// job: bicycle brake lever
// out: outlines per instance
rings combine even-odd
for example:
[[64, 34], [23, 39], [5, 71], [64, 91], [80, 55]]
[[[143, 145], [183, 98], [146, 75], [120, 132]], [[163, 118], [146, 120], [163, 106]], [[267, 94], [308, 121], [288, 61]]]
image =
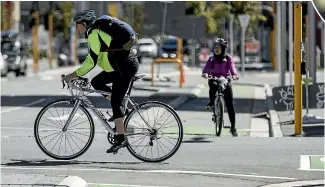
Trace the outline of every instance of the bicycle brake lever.
[[62, 90], [65, 86], [65, 84], [63, 79], [65, 76], [63, 73], [61, 76], [61, 81], [63, 85]]

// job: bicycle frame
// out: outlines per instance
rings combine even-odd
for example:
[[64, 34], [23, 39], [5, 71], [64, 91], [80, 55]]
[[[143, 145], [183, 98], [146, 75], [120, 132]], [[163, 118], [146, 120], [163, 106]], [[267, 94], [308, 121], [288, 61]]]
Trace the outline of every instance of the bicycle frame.
[[[63, 128], [63, 131], [66, 131], [76, 112], [78, 108], [81, 103], [82, 102], [92, 110], [98, 118], [102, 124], [111, 134], [115, 134], [112, 127], [109, 124], [107, 119], [92, 103], [87, 97], [85, 93], [86, 92], [88, 92], [88, 94], [95, 93], [107, 95], [112, 95], [110, 94], [112, 93], [103, 91], [86, 88], [81, 88], [72, 87], [70, 86], [69, 90], [71, 94], [72, 95], [73, 95], [72, 90], [74, 88], [75, 90], [79, 90], [79, 94], [75, 97], [76, 101], [74, 105], [73, 109], [70, 115], [69, 116], [67, 121]], [[140, 116], [147, 126], [149, 131], [152, 132], [150, 125], [148, 123], [140, 113], [138, 107], [133, 101], [130, 97], [130, 95], [131, 87], [130, 87], [126, 95], [123, 99], [123, 105], [124, 113], [127, 106], [127, 104], [130, 102], [133, 107], [137, 112]], [[132, 81], [131, 86], [133, 83]]]

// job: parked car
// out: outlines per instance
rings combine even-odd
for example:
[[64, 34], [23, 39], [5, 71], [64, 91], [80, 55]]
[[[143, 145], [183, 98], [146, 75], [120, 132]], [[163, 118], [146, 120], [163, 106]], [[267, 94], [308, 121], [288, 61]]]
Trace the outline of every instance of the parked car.
[[136, 54], [137, 54], [139, 63], [142, 63], [142, 55], [143, 54], [139, 53], [139, 46], [140, 48], [139, 44], [136, 44], [132, 46], [131, 50]]
[[157, 57], [158, 49], [157, 45], [153, 39], [151, 38], [141, 38], [141, 40], [140, 38], [138, 42], [139, 44], [139, 53], [142, 55], [140, 56], [151, 57]]
[[[176, 58], [177, 54], [177, 37], [169, 36], [171, 37], [169, 37], [163, 41], [163, 43], [159, 53], [162, 58]], [[184, 55], [190, 55], [189, 44], [188, 46], [187, 40], [184, 40], [183, 38], [183, 49]]]
[[1, 50], [2, 56], [5, 61], [7, 64], [7, 72], [14, 71], [16, 76], [24, 76], [26, 75], [27, 67], [27, 55], [26, 50], [19, 40], [18, 34], [17, 32], [8, 30], [9, 31], [5, 31], [1, 32]]
[[7, 76], [8, 70], [8, 64], [7, 62], [3, 57], [2, 53], [0, 51], [0, 63], [1, 77], [3, 77]]

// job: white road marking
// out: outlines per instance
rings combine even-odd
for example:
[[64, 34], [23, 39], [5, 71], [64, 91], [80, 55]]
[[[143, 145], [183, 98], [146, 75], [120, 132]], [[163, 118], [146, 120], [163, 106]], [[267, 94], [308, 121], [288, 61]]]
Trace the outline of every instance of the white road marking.
[[[9, 130], [20, 130], [33, 131], [34, 129], [35, 128], [19, 127], [0, 127], [0, 129]], [[94, 131], [97, 133], [106, 133], [109, 131], [105, 129], [99, 129]], [[56, 131], [59, 129], [43, 128], [42, 127], [42, 131], [52, 131], [56, 130]], [[74, 129], [75, 133], [76, 131], [79, 132], [89, 132], [90, 130]]]
[[271, 184], [263, 186], [260, 187], [287, 187], [304, 186], [312, 186], [316, 185], [319, 186], [320, 184], [324, 184], [324, 180], [310, 180], [306, 181], [298, 181], [290, 182], [275, 184]]
[[[325, 171], [325, 169], [311, 169], [311, 161], [310, 157], [313, 156], [323, 156], [325, 155], [300, 155], [300, 166], [299, 170], [308, 171]], [[324, 159], [325, 158], [324, 156], [323, 160], [321, 159], [322, 162]]]
[[32, 106], [45, 101], [47, 99], [43, 98], [38, 100], [37, 100], [30, 103], [28, 103], [24, 105], [13, 108], [12, 108], [5, 110], [1, 110], [0, 114], [1, 114], [14, 111], [17, 110], [19, 110], [25, 107]]
[[87, 183], [90, 185], [94, 185], [107, 186], [122, 187], [173, 187], [171, 186], [153, 186], [137, 185], [121, 184], [112, 184], [96, 183]]
[[310, 170], [310, 160], [309, 155], [300, 155], [300, 166], [299, 170]]
[[285, 177], [269, 176], [257, 175], [241, 174], [221, 173], [213, 172], [195, 171], [175, 170], [146, 170], [118, 169], [113, 169], [93, 168], [72, 168], [52, 167], [38, 167], [34, 168], [30, 167], [25, 167], [5, 166], [1, 166], [0, 168], [3, 169], [25, 170], [45, 170], [68, 171], [66, 170], [73, 171], [92, 171], [96, 172], [100, 171], [107, 172], [120, 172], [141, 173], [169, 173], [167, 174], [173, 173], [178, 174], [203, 175], [224, 176], [230, 176], [248, 178], [257, 178], [272, 179], [293, 180], [297, 180], [294, 178]]

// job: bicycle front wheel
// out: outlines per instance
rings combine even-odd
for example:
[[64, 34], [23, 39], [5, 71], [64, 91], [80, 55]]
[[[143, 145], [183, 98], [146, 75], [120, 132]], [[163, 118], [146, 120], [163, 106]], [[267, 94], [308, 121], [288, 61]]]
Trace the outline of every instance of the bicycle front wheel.
[[[74, 100], [57, 100], [45, 106], [39, 113], [35, 121], [34, 128], [34, 136], [37, 143], [41, 150], [48, 156], [58, 160], [68, 160], [76, 158], [80, 156], [87, 151], [93, 141], [95, 128], [93, 120], [90, 114], [83, 105], [79, 105], [79, 106], [68, 127], [66, 131], [62, 130], [72, 111], [74, 107]], [[41, 135], [44, 133], [46, 135]]]
[[214, 111], [215, 126], [216, 132], [216, 136], [220, 136], [222, 131], [223, 123], [224, 119], [223, 121], [224, 111], [224, 101], [223, 97], [220, 96], [216, 98], [214, 110], [213, 113]]
[[[128, 143], [127, 148], [130, 153], [138, 159], [142, 161], [149, 162], [161, 162], [169, 158], [175, 154], [179, 148], [181, 144], [183, 137], [183, 129], [181, 121], [179, 117], [173, 108], [168, 105], [161, 102], [155, 101], [151, 101], [139, 104], [138, 110], [133, 109], [127, 117], [125, 121], [126, 136]], [[154, 132], [150, 132], [151, 129]], [[150, 126], [149, 128], [147, 124]]]

